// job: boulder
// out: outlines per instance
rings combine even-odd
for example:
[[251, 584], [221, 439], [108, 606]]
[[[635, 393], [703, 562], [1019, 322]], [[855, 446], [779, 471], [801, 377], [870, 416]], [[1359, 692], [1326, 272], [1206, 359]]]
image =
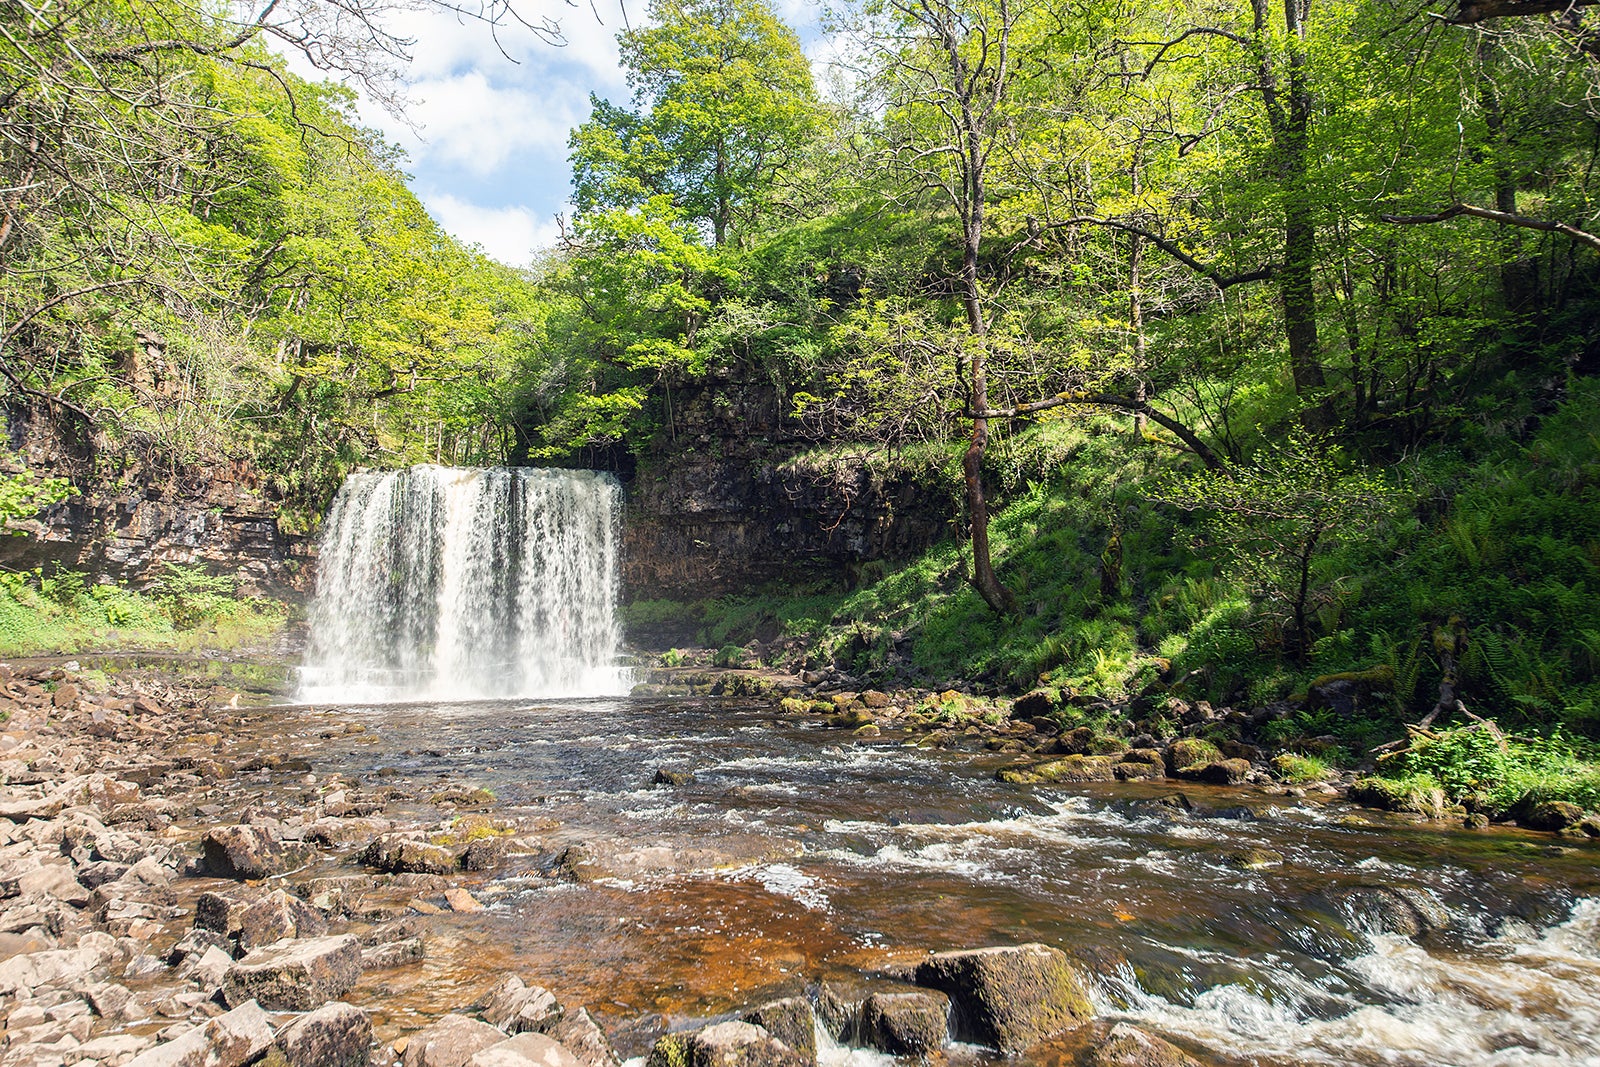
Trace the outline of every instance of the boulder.
[[460, 861], [462, 868], [467, 871], [478, 872], [493, 870], [502, 862], [509, 848], [507, 841], [502, 837], [478, 838], [469, 843]]
[[1579, 805], [1563, 801], [1547, 801], [1519, 807], [1516, 813], [1517, 823], [1523, 828], [1541, 831], [1558, 832], [1577, 825], [1583, 821], [1585, 813]]
[[1415, 938], [1446, 927], [1452, 922], [1450, 912], [1430, 892], [1415, 888], [1383, 885], [1352, 887], [1335, 892], [1332, 897], [1350, 917], [1354, 926], [1367, 932], [1395, 934]]
[[184, 1032], [172, 1040], [143, 1052], [128, 1063], [127, 1067], [243, 1067], [264, 1053], [273, 1043], [273, 1031], [266, 1013], [255, 1002], [245, 1001], [226, 1013]]
[[1089, 1051], [1084, 1061], [1087, 1067], [1201, 1067], [1198, 1061], [1173, 1044], [1126, 1023], [1117, 1023]]
[[948, 1040], [949, 999], [940, 992], [923, 991], [911, 993], [874, 993], [866, 999], [862, 1007], [860, 1038], [866, 1045], [896, 1056], [924, 1056], [945, 1046]]
[[226, 890], [202, 893], [197, 900], [194, 925], [197, 930], [206, 930], [229, 938], [240, 933], [244, 913], [252, 905], [263, 899], [264, 895], [260, 890], [247, 887], [238, 887]]
[[368, 1067], [373, 1029], [365, 1011], [343, 1002], [331, 1002], [295, 1020], [278, 1033], [275, 1042], [289, 1067]]
[[647, 1059], [646, 1067], [812, 1067], [801, 1054], [774, 1038], [761, 1027], [741, 1021], [728, 1021], [703, 1028], [698, 1031], [665, 1035], [656, 1042]]
[[1036, 689], [1014, 700], [1011, 713], [1013, 718], [1023, 719], [1049, 716], [1056, 708], [1056, 693], [1047, 689]]
[[88, 984], [86, 980], [97, 971], [107, 966], [117, 955], [115, 939], [104, 932], [92, 932], [81, 936], [76, 947], [68, 949], [50, 949], [13, 956], [0, 962], [0, 994], [7, 994], [52, 985], [71, 985]]
[[1187, 767], [1177, 773], [1181, 777], [1214, 785], [1238, 785], [1244, 782], [1251, 769], [1250, 761], [1240, 758], [1215, 760], [1209, 763]]
[[87, 907], [91, 892], [74, 876], [72, 868], [65, 864], [44, 864], [6, 881], [6, 895], [46, 895], [77, 908]]
[[360, 861], [377, 869], [392, 873], [450, 874], [458, 869], [457, 857], [450, 849], [398, 835], [386, 834], [374, 840], [360, 855]]
[[518, 977], [514, 975], [506, 978], [482, 1001], [481, 1014], [486, 1022], [509, 1034], [546, 1031], [562, 1018], [562, 1009], [553, 994], [540, 986], [528, 986]]
[[580, 1008], [575, 1011], [567, 1011], [558, 1022], [548, 1030], [548, 1036], [558, 1041], [574, 1055], [586, 1067], [618, 1067], [621, 1061], [607, 1036], [584, 1008]]
[[1062, 952], [1041, 944], [1035, 943], [1012, 947], [998, 947], [936, 954], [916, 966], [915, 983], [944, 992], [952, 1001], [951, 1032], [955, 1038], [990, 1045], [1009, 1055], [1027, 1049], [1049, 1035], [1088, 1019], [1092, 1012], [1082, 980]]
[[246, 950], [286, 939], [317, 937], [327, 932], [327, 922], [322, 913], [299, 898], [280, 889], [244, 909], [239, 916], [239, 945]]
[[1212, 742], [1198, 738], [1186, 738], [1174, 742], [1165, 752], [1165, 762], [1168, 773], [1177, 776], [1182, 772], [1192, 768], [1215, 762], [1222, 758], [1221, 752]]
[[584, 1067], [583, 1063], [567, 1048], [544, 1034], [528, 1032], [520, 1034], [477, 1052], [467, 1062], [468, 1067]]
[[401, 1067], [465, 1067], [478, 1052], [505, 1041], [505, 1033], [486, 1023], [453, 1013], [444, 1016], [430, 1026], [410, 1036], [401, 1059]]
[[1163, 766], [1142, 761], [1135, 761], [1125, 760], [1114, 765], [1112, 769], [1115, 778], [1120, 781], [1150, 780], [1163, 778], [1167, 775]]
[[816, 1014], [809, 1000], [803, 997], [791, 997], [765, 1003], [749, 1011], [742, 1017], [743, 1021], [761, 1027], [772, 1036], [798, 1053], [809, 1062], [815, 1062], [817, 1053], [815, 1032]]
[[232, 1006], [253, 998], [270, 1010], [308, 1011], [339, 997], [353, 988], [361, 974], [361, 947], [355, 936], [343, 935], [299, 940], [285, 940], [251, 951], [228, 970], [222, 987], [225, 1000]]
[[201, 839], [206, 870], [219, 877], [243, 880], [257, 880], [285, 872], [300, 860], [299, 850], [286, 848], [276, 835], [263, 827], [243, 825], [213, 828]]

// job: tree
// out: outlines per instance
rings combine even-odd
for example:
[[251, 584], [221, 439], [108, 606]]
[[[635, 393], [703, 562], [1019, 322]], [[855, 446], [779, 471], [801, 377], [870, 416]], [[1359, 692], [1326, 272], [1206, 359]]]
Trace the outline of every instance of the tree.
[[617, 207], [634, 208], [655, 196], [665, 196], [683, 217], [704, 225], [719, 247], [737, 230], [751, 225], [764, 208], [769, 188], [817, 128], [820, 116], [808, 63], [795, 33], [781, 22], [764, 0], [651, 0], [648, 26], [624, 31], [618, 38], [633, 94], [633, 111], [592, 97], [593, 115], [571, 137], [575, 201], [580, 213]]
[[1258, 614], [1272, 624], [1287, 652], [1304, 662], [1313, 641], [1312, 615], [1319, 606], [1330, 603], [1346, 575], [1326, 573], [1322, 566], [1336, 546], [1366, 537], [1394, 506], [1395, 492], [1381, 477], [1359, 468], [1346, 473], [1335, 463], [1328, 441], [1296, 430], [1285, 442], [1268, 447], [1251, 462], [1224, 473], [1204, 471], [1177, 478], [1151, 493], [1154, 500], [1205, 516], [1205, 542], [1222, 550], [1258, 597]]
[[969, 582], [993, 611], [1007, 615], [1016, 612], [1015, 595], [999, 580], [992, 563], [989, 539], [989, 506], [983, 478], [983, 461], [990, 439], [987, 349], [990, 322], [980, 269], [987, 213], [989, 167], [1006, 121], [1007, 94], [1017, 73], [1011, 48], [1023, 4], [1004, 0], [886, 0], [866, 6], [867, 18], [877, 20], [872, 41], [880, 89], [891, 110], [885, 161], [913, 191], [932, 189], [955, 214], [961, 263], [955, 281], [968, 337], [957, 356], [957, 369], [971, 422], [968, 443], [962, 462], [973, 570]]

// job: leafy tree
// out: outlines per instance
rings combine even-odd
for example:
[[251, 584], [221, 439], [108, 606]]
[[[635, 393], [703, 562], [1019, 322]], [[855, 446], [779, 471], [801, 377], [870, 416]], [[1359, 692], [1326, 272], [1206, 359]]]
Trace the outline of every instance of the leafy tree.
[[809, 66], [794, 32], [780, 21], [765, 0], [651, 0], [648, 25], [618, 35], [634, 98], [632, 111], [593, 97], [593, 116], [571, 136], [575, 202], [580, 211], [638, 207], [655, 196], [666, 196], [681, 216], [706, 226], [720, 247], [738, 227], [748, 228], [765, 206], [775, 182], [818, 128], [820, 117]]
[[1225, 472], [1205, 471], [1179, 477], [1154, 491], [1153, 498], [1181, 509], [1204, 514], [1204, 543], [1222, 551], [1259, 599], [1259, 616], [1273, 624], [1286, 651], [1303, 661], [1309, 652], [1313, 638], [1312, 617], [1319, 606], [1333, 604], [1338, 588], [1350, 575], [1329, 572], [1325, 565], [1333, 548], [1367, 536], [1396, 507], [1396, 492], [1383, 478], [1361, 468], [1343, 472], [1336, 463], [1327, 441], [1296, 430], [1284, 443], [1269, 446], [1252, 462]]

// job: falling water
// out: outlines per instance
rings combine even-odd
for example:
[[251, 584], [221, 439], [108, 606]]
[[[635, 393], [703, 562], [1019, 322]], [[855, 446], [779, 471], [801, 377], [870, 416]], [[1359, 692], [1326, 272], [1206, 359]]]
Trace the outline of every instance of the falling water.
[[399, 471], [357, 473], [348, 478], [338, 493], [321, 537], [317, 588], [310, 612], [310, 641], [301, 677], [301, 700], [313, 702], [615, 695], [627, 692], [625, 673], [616, 665], [620, 635], [615, 610], [618, 587], [617, 552], [620, 492], [613, 478], [598, 473], [526, 469], [466, 469], [427, 465]]

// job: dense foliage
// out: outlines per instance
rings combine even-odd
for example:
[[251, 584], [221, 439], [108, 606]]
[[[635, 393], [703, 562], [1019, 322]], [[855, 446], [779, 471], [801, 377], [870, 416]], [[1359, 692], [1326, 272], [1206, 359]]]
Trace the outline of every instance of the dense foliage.
[[[832, 12], [833, 84], [819, 94], [799, 41], [762, 0], [657, 0], [622, 41], [632, 100], [601, 101], [572, 136], [576, 208], [562, 245], [525, 272], [500, 267], [442, 234], [406, 189], [393, 151], [353, 122], [346, 91], [300, 81], [239, 25], [166, 0], [12, 6], [0, 18], [0, 306], [8, 403], [39, 406], [103, 448], [170, 465], [247, 458], [265, 472], [290, 513], [314, 516], [350, 465], [417, 460], [670, 463], [677, 447], [676, 397], [757, 383], [770, 390], [788, 439], [819, 455], [846, 447], [913, 474], [960, 512], [959, 535], [917, 562], [863, 568], [851, 586], [658, 611], [700, 611], [709, 644], [733, 649], [774, 624], [798, 639], [794, 659], [1016, 689], [1044, 684], [1091, 696], [1305, 702], [1319, 680], [1349, 674], [1367, 688], [1362, 716], [1292, 727], [1355, 749], [1432, 707], [1444, 664], [1438, 633], [1458, 634], [1460, 691], [1471, 708], [1526, 727], [1600, 731], [1600, 287], [1597, 69], [1581, 17], [1455, 23], [1448, 0], [1191, 0], [1161, 5], [1112, 0], [861, 0]], [[161, 14], [195, 47], [147, 48]]]

